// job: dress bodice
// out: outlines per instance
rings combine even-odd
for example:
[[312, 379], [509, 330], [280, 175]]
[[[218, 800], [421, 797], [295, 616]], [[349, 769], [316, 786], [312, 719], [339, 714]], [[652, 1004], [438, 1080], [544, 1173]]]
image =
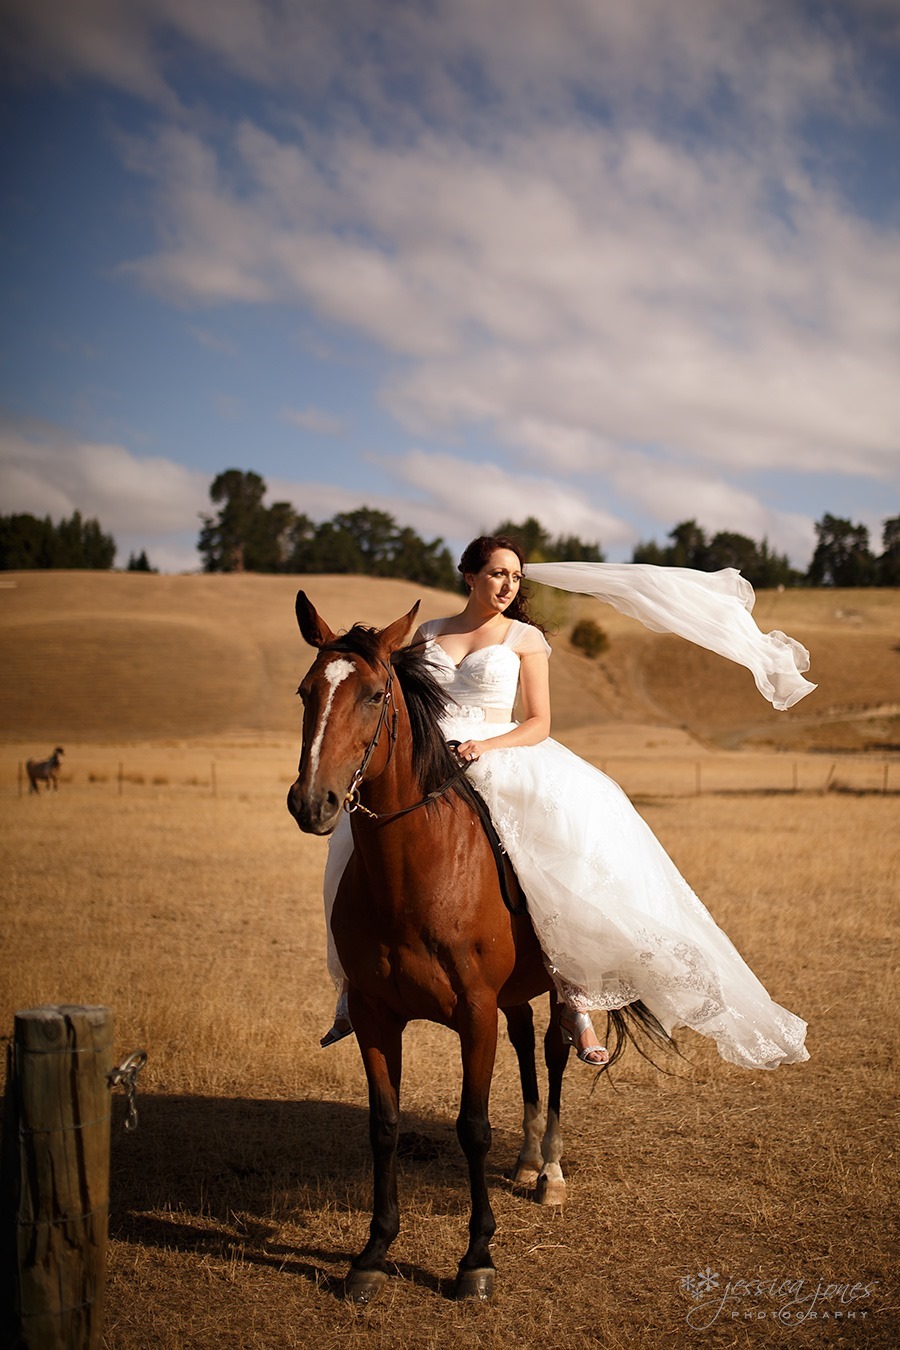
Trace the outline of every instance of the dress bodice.
[[422, 626], [422, 634], [427, 643], [433, 674], [454, 704], [461, 708], [504, 710], [511, 714], [516, 699], [520, 670], [520, 652], [541, 649], [550, 651], [539, 630], [513, 619], [503, 641], [469, 652], [457, 665], [436, 639], [443, 621], [437, 620]]
[[519, 658], [513, 650], [504, 644], [497, 644], [469, 653], [457, 666], [439, 643], [432, 640], [429, 647], [433, 673], [452, 701], [461, 707], [475, 707], [511, 710], [515, 702], [519, 675]]

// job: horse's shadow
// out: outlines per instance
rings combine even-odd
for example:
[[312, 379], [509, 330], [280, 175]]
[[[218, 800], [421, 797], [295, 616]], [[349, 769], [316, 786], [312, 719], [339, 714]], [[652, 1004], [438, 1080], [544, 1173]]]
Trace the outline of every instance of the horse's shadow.
[[[362, 1240], [371, 1201], [371, 1170], [367, 1110], [359, 1106], [319, 1100], [285, 1101], [153, 1094], [139, 1098], [139, 1129], [124, 1132], [124, 1102], [115, 1102], [110, 1185], [110, 1237], [145, 1247], [232, 1259], [291, 1272], [340, 1297], [344, 1279], [334, 1273], [335, 1265], [350, 1262], [352, 1251], [326, 1248], [321, 1244], [322, 1213], [336, 1208], [360, 1213], [359, 1236]], [[443, 1208], [463, 1214], [468, 1201], [467, 1172], [452, 1123], [403, 1114], [398, 1155], [408, 1188], [424, 1185]], [[413, 1264], [396, 1262], [401, 1276], [450, 1298], [454, 1283]], [[279, 1236], [286, 1222], [307, 1237], [287, 1243]], [[497, 1166], [489, 1184], [510, 1185]], [[512, 1137], [496, 1139], [504, 1155], [514, 1145]]]

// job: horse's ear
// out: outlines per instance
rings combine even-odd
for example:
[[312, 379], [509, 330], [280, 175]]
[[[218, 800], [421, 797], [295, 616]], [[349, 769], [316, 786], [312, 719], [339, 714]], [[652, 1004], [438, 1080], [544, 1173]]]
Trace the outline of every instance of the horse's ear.
[[383, 630], [381, 638], [386, 647], [389, 655], [407, 644], [415, 631], [417, 624], [417, 616], [421, 601], [417, 601], [409, 612]]
[[304, 640], [310, 645], [318, 649], [333, 639], [335, 635], [318, 613], [302, 590], [297, 593], [295, 605], [295, 611], [299, 627]]

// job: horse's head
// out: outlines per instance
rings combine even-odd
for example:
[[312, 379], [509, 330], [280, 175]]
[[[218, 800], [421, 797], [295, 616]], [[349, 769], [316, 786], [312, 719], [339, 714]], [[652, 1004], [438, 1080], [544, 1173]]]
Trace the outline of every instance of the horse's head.
[[287, 795], [288, 808], [302, 830], [315, 834], [329, 834], [334, 828], [354, 776], [361, 770], [366, 778], [378, 776], [389, 760], [394, 727], [392, 655], [408, 642], [415, 628], [419, 602], [405, 615], [381, 631], [355, 629], [343, 637], [336, 636], [301, 590], [296, 599], [296, 614], [302, 637], [319, 653], [297, 690], [304, 704], [302, 749], [297, 778]]

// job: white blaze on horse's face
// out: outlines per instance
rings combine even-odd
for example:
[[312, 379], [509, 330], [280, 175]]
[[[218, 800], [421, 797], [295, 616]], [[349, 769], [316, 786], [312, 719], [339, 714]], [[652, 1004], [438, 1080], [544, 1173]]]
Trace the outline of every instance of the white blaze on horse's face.
[[351, 661], [344, 658], [336, 658], [328, 664], [324, 672], [329, 689], [325, 704], [310, 751], [310, 785], [314, 784], [317, 776], [321, 746], [335, 695], [340, 684], [355, 671], [355, 666]]

